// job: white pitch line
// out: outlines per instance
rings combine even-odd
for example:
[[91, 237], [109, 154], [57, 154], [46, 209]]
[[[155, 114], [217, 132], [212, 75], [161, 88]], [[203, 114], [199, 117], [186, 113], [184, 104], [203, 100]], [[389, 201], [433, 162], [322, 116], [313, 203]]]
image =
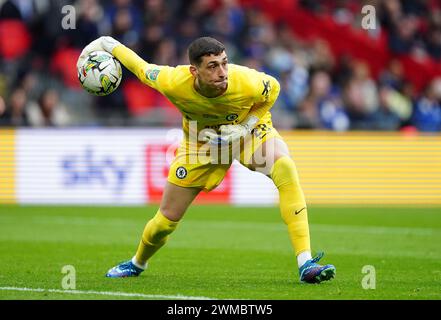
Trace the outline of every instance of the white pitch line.
[[15, 287], [0, 287], [0, 291], [17, 291], [40, 292], [60, 293], [71, 294], [84, 294], [101, 295], [108, 296], [131, 297], [137, 297], [155, 299], [171, 299], [194, 300], [215, 300], [215, 298], [206, 297], [188, 296], [177, 294], [179, 295], [157, 295], [151, 294], [133, 293], [119, 292], [97, 291], [93, 291], [71, 290], [49, 289], [37, 288]]

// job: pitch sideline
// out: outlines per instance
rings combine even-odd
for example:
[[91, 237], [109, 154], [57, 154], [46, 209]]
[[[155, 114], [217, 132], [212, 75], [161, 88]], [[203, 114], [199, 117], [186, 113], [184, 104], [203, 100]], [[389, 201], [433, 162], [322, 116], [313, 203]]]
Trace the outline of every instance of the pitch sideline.
[[152, 294], [132, 293], [120, 292], [98, 291], [93, 291], [71, 290], [51, 289], [37, 288], [15, 287], [0, 287], [0, 291], [18, 291], [41, 292], [57, 293], [72, 294], [88, 294], [108, 296], [129, 297], [137, 297], [155, 299], [171, 299], [194, 300], [216, 300], [215, 298], [205, 297], [179, 295], [158, 295]]

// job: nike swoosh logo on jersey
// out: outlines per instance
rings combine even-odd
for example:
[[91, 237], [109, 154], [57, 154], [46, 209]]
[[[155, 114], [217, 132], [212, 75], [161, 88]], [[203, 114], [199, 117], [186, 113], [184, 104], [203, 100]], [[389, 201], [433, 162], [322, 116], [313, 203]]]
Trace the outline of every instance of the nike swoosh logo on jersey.
[[295, 215], [299, 214], [299, 213], [305, 209], [307, 208], [305, 207], [301, 208], [303, 209], [297, 210], [295, 211]]

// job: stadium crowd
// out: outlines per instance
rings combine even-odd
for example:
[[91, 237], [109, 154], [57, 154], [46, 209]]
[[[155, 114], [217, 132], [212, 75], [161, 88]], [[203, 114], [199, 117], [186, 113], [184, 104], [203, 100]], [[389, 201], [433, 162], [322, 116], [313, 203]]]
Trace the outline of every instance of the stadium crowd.
[[[351, 58], [350, 53], [339, 58], [333, 55], [327, 42], [320, 39], [310, 42], [301, 41], [287, 24], [275, 23], [256, 7], [245, 7], [237, 0], [103, 0], [0, 0], [0, 126], [89, 126], [180, 125], [180, 115], [166, 100], [149, 88], [141, 87], [129, 72], [125, 71], [122, 88], [109, 96], [96, 98], [82, 90], [76, 78], [76, 60], [82, 48], [100, 35], [111, 35], [134, 50], [143, 58], [151, 63], [168, 65], [187, 64], [186, 48], [191, 41], [202, 35], [212, 36], [226, 44], [230, 62], [241, 64], [264, 71], [278, 78], [282, 87], [281, 93], [272, 111], [275, 126], [281, 129], [323, 129], [340, 131], [353, 130], [398, 130], [409, 128], [427, 132], [441, 132], [441, 77], [432, 78], [423, 90], [416, 90], [412, 82], [406, 78], [402, 64], [397, 60], [392, 58], [378, 77], [373, 76], [367, 62]], [[298, 0], [299, 5], [312, 12], [331, 16], [337, 21], [349, 21], [356, 28], [360, 21], [360, 7], [364, 4], [373, 4], [378, 12], [378, 29], [387, 30], [390, 50], [395, 53], [425, 56], [441, 61], [441, 6], [431, 0], [384, 0], [355, 2], [342, 0], [304, 1]], [[62, 6], [74, 4], [76, 11], [76, 29], [63, 29], [61, 22], [65, 16], [62, 11]]]

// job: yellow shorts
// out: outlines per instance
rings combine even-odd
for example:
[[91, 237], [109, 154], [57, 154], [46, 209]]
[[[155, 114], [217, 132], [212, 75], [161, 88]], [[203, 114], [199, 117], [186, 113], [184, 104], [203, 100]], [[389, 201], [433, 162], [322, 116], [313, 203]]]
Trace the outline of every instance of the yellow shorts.
[[249, 161], [256, 151], [265, 141], [276, 137], [282, 139], [270, 120], [258, 124], [248, 139], [247, 139], [239, 145], [220, 148], [214, 147], [210, 149], [204, 144], [205, 148], [201, 148], [201, 145], [192, 144], [185, 139], [181, 144], [177, 150], [176, 155], [171, 165], [168, 175], [168, 182], [183, 187], [193, 187], [200, 188], [207, 192], [213, 190], [221, 183], [232, 163], [236, 159], [243, 165], [249, 168]]

